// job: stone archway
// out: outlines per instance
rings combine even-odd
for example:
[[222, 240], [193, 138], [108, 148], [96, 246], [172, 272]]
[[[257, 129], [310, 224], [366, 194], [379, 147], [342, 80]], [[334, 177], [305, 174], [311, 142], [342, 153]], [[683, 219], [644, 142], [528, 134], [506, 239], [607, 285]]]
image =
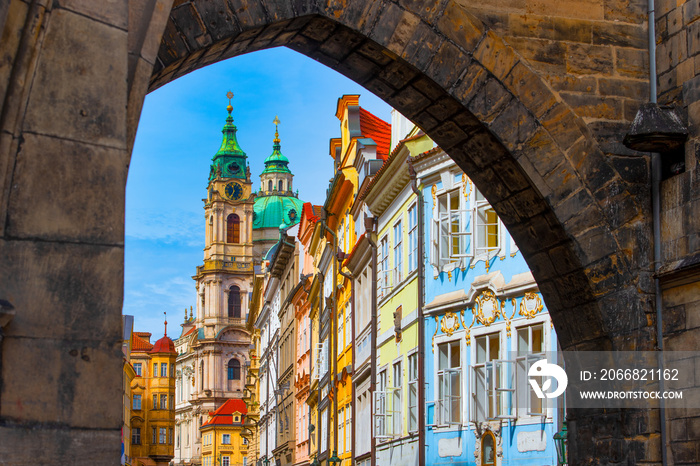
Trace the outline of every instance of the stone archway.
[[[130, 151], [145, 93], [206, 64], [267, 47], [285, 45], [323, 63], [362, 84], [422, 127], [476, 182], [515, 237], [543, 293], [564, 349], [653, 347], [650, 295], [649, 227], [646, 165], [614, 157], [629, 155], [615, 143], [615, 128], [627, 120], [626, 105], [633, 109], [644, 83], [625, 87], [624, 57], [642, 48], [644, 28], [639, 26], [639, 7], [631, 8], [630, 27], [618, 34], [604, 27], [629, 6], [589, 11], [576, 0], [564, 2], [579, 12], [577, 18], [541, 9], [544, 2], [525, 2], [539, 22], [525, 17], [518, 21], [518, 1], [479, 10], [454, 0], [429, 2], [354, 2], [189, 1], [151, 0], [97, 9], [76, 1], [34, 2], [29, 6], [15, 0], [0, 18], [25, 18], [18, 36], [2, 114], [1, 167], [6, 168], [0, 207], [3, 220], [0, 261], [12, 265], [1, 272], [5, 296], [19, 311], [5, 333], [0, 418], [19, 427], [0, 427], [1, 436], [17, 444], [28, 441], [30, 425], [40, 425], [48, 443], [57, 447], [61, 438], [92, 443], [95, 435], [112, 436], [118, 392], [109, 388], [94, 398], [95, 379], [119, 388], [117, 349], [123, 267], [123, 198]], [[600, 422], [601, 412], [577, 417], [579, 435], [572, 440], [572, 447], [603, 457], [611, 442], [597, 442], [584, 435]], [[615, 441], [649, 433], [630, 429], [642, 414], [608, 413], [605, 424]], [[19, 373], [23, 372], [22, 354], [38, 366], [47, 354], [54, 362], [46, 373], [31, 368], [29, 377], [42, 386], [29, 403]], [[527, 38], [557, 57], [565, 47], [564, 72], [554, 73]], [[620, 101], [606, 99], [597, 92], [601, 84], [619, 87]], [[104, 445], [93, 454], [108, 459], [114, 452]], [[614, 70], [607, 76], [608, 55], [600, 48], [612, 50]], [[595, 44], [593, 32], [597, 27], [606, 44]], [[597, 73], [594, 87], [587, 78]], [[94, 420], [101, 408], [104, 420]]]

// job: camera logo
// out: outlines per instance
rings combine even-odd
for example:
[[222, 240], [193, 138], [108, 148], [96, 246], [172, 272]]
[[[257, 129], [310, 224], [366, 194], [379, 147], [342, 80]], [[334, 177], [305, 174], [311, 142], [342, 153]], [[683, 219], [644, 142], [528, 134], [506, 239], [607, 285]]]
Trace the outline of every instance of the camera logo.
[[[528, 372], [529, 382], [538, 398], [555, 398], [561, 395], [565, 390], [568, 384], [568, 377], [565, 371], [559, 366], [552, 363], [548, 363], [546, 359], [541, 359], [534, 363], [530, 368]], [[533, 377], [550, 377], [543, 381], [541, 388]], [[557, 382], [557, 388], [552, 392], [547, 392], [551, 387], [553, 377]]]

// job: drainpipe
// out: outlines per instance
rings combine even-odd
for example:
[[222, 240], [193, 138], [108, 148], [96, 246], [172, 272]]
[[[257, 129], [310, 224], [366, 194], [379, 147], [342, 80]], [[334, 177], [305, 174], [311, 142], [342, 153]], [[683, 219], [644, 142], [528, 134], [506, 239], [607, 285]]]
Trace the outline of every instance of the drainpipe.
[[[371, 247], [372, 253], [371, 259], [372, 263], [371, 296], [371, 356], [370, 358], [371, 370], [370, 391], [371, 401], [372, 408], [374, 404], [374, 396], [376, 385], [377, 368], [376, 366], [377, 350], [376, 346], [377, 338], [377, 251], [377, 245], [373, 236], [376, 224], [376, 218], [365, 218], [365, 224], [366, 236]], [[376, 466], [376, 439], [372, 432], [371, 439], [371, 466]], [[372, 421], [372, 431], [374, 424]]]
[[[651, 156], [652, 180], [652, 202], [654, 249], [654, 265], [655, 275], [654, 280], [655, 296], [657, 343], [659, 367], [663, 369], [663, 339], [662, 316], [663, 302], [660, 281], [658, 274], [661, 264], [661, 236], [660, 203], [661, 163], [659, 152], [654, 152]], [[649, 65], [650, 103], [657, 103], [656, 67], [655, 0], [648, 0], [648, 33]], [[666, 413], [665, 402], [663, 397], [660, 401], [660, 428], [662, 452], [662, 464], [666, 466], [668, 462], [667, 450]], [[660, 389], [664, 391], [664, 381], [660, 379]]]
[[418, 323], [418, 415], [419, 451], [419, 459], [418, 464], [422, 465], [425, 464], [425, 450], [426, 446], [425, 435], [425, 381], [424, 366], [425, 350], [424, 319], [423, 315], [424, 301], [424, 245], [423, 241], [424, 235], [423, 211], [424, 207], [423, 202], [423, 192], [418, 187], [416, 171], [410, 159], [407, 159], [408, 167], [411, 180], [411, 187], [417, 198], [418, 246], [417, 276], [418, 282], [418, 307], [417, 311]]
[[[316, 459], [320, 455], [321, 427], [322, 423], [320, 405], [321, 400], [320, 398], [321, 392], [320, 383], [321, 379], [321, 375], [319, 374], [317, 401], [317, 423], [318, 425], [316, 430], [317, 432], [317, 446]], [[319, 270], [319, 298], [318, 307], [319, 305], [318, 313], [319, 323], [318, 327], [319, 341], [320, 343], [321, 327], [321, 316], [323, 304], [324, 303], [323, 288], [325, 280], [324, 274]]]

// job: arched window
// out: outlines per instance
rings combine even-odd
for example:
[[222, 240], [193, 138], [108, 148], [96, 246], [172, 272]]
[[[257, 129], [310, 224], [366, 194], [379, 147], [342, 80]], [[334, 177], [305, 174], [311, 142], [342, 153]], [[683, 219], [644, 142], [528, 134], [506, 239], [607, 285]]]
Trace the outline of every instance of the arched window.
[[227, 218], [227, 243], [240, 243], [240, 220], [237, 214], [230, 214]]
[[278, 190], [281, 191], [283, 191], [283, 180], [279, 180], [279, 186]]
[[228, 297], [228, 317], [241, 318], [241, 300], [240, 289], [236, 285], [230, 287]]
[[268, 183], [268, 191], [272, 191], [272, 180], [269, 180]]
[[227, 376], [228, 380], [240, 380], [241, 376], [241, 367], [240, 362], [236, 359], [232, 359], [228, 362], [227, 369]]

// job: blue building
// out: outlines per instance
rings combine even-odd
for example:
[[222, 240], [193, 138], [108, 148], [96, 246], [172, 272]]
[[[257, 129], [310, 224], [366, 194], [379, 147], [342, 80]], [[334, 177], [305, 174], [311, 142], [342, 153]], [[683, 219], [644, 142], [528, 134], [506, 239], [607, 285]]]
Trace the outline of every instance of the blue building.
[[493, 465], [557, 465], [557, 456], [553, 436], [560, 428], [563, 399], [538, 399], [527, 379], [528, 368], [546, 353], [557, 351], [557, 338], [548, 313], [531, 273], [517, 246], [488, 202], [456, 164], [440, 148], [436, 147], [412, 159], [423, 194], [424, 210], [424, 302], [426, 433], [426, 464]]

